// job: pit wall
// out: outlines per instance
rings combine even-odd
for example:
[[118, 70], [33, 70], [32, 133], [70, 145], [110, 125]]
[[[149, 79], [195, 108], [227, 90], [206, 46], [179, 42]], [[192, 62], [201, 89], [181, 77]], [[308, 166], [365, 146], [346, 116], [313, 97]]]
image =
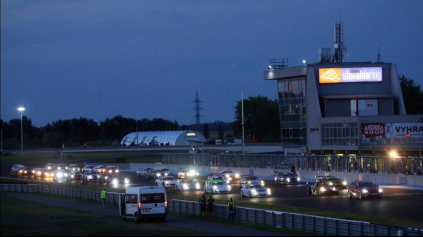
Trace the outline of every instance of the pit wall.
[[[317, 178], [314, 176], [322, 176], [333, 175], [344, 179], [349, 183], [355, 180], [371, 181], [379, 185], [398, 185], [419, 186], [423, 187], [423, 175], [414, 175], [394, 174], [372, 173], [346, 172], [311, 171], [305, 170], [299, 170], [295, 172], [304, 182], [313, 182]], [[242, 175], [252, 175], [261, 177], [265, 179], [273, 179], [274, 173], [277, 172], [288, 172], [291, 170], [285, 169], [276, 169], [254, 168], [226, 167], [204, 166], [181, 165], [163, 164], [139, 163], [130, 163], [129, 166], [130, 170], [135, 171], [141, 168], [145, 168], [149, 167], [157, 169], [163, 168], [167, 168], [176, 173], [180, 170], [193, 168], [203, 176], [212, 173], [217, 173], [223, 170], [230, 170], [238, 172]]]

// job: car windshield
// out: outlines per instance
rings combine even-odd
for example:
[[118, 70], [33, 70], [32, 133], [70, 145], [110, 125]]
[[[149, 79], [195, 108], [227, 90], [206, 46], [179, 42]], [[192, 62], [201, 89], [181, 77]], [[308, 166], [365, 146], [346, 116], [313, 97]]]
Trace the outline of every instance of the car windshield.
[[377, 186], [373, 183], [369, 182], [365, 182], [363, 183], [359, 183], [359, 186], [362, 187], [375, 187]]
[[335, 183], [341, 183], [341, 179], [339, 178], [330, 178], [327, 180]]
[[253, 176], [254, 177], [246, 177], [246, 180], [257, 180], [257, 177]]
[[174, 177], [164, 177], [163, 180], [174, 180]]
[[259, 185], [252, 185], [249, 187], [254, 188], [261, 188], [263, 186]]

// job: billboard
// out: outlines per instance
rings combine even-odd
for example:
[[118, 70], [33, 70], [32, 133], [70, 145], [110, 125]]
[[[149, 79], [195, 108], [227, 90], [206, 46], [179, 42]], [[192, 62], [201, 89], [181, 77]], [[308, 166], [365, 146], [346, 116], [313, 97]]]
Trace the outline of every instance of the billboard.
[[319, 83], [339, 83], [360, 82], [380, 82], [383, 80], [382, 75], [382, 67], [360, 67], [358, 68], [319, 68]]
[[362, 129], [362, 134], [361, 145], [369, 145], [388, 144], [392, 145], [399, 144], [423, 144], [423, 123], [365, 123], [361, 125]]

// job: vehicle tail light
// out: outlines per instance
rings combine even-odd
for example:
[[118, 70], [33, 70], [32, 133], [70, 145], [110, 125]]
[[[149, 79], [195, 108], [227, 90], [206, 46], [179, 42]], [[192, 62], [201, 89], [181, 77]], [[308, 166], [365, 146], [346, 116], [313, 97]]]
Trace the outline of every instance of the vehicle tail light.
[[138, 202], [138, 210], [141, 211], [141, 202]]
[[168, 204], [167, 200], [163, 203], [165, 204], [165, 208], [167, 208], [167, 204]]

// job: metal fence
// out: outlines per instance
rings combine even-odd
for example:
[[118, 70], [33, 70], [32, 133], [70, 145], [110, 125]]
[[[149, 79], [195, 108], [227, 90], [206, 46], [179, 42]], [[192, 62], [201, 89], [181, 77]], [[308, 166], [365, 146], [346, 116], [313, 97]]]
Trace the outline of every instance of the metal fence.
[[[401, 227], [357, 221], [331, 218], [309, 215], [274, 211], [270, 210], [256, 209], [237, 206], [235, 214], [235, 221], [242, 223], [263, 225], [292, 230], [309, 232], [315, 234], [343, 236], [423, 236], [423, 229]], [[49, 193], [49, 194], [100, 201], [100, 197], [101, 191], [85, 189], [53, 186], [36, 184], [0, 184], [1, 192]], [[200, 215], [200, 204], [195, 201], [190, 201], [173, 199], [168, 202], [168, 208], [170, 212], [195, 215]], [[228, 214], [227, 205], [215, 204], [213, 215], [215, 218], [228, 219]], [[119, 195], [122, 193], [107, 192], [107, 202], [118, 205], [119, 200]]]
[[245, 155], [239, 154], [228, 154], [214, 155], [205, 153], [201, 154], [173, 153], [163, 153], [162, 160], [164, 164], [207, 166], [232, 167], [256, 168], [279, 169], [290, 168], [292, 164], [299, 170], [324, 171], [353, 172], [383, 173], [400, 174], [411, 174], [422, 175], [423, 157], [402, 157], [376, 156], [344, 155], [340, 156], [336, 155], [288, 155], [266, 154], [249, 154]]
[[[423, 236], [423, 229], [408, 228], [365, 222], [340, 219], [331, 218], [293, 213], [279, 212], [268, 210], [247, 208], [243, 207], [236, 207], [235, 217], [235, 221], [243, 223], [263, 225], [292, 230], [309, 232], [315, 234], [342, 236]], [[199, 215], [200, 213], [200, 205], [198, 202], [172, 199], [169, 203], [169, 211], [177, 213]], [[228, 219], [228, 210], [226, 205], [215, 204], [214, 209], [213, 216], [217, 218]]]

